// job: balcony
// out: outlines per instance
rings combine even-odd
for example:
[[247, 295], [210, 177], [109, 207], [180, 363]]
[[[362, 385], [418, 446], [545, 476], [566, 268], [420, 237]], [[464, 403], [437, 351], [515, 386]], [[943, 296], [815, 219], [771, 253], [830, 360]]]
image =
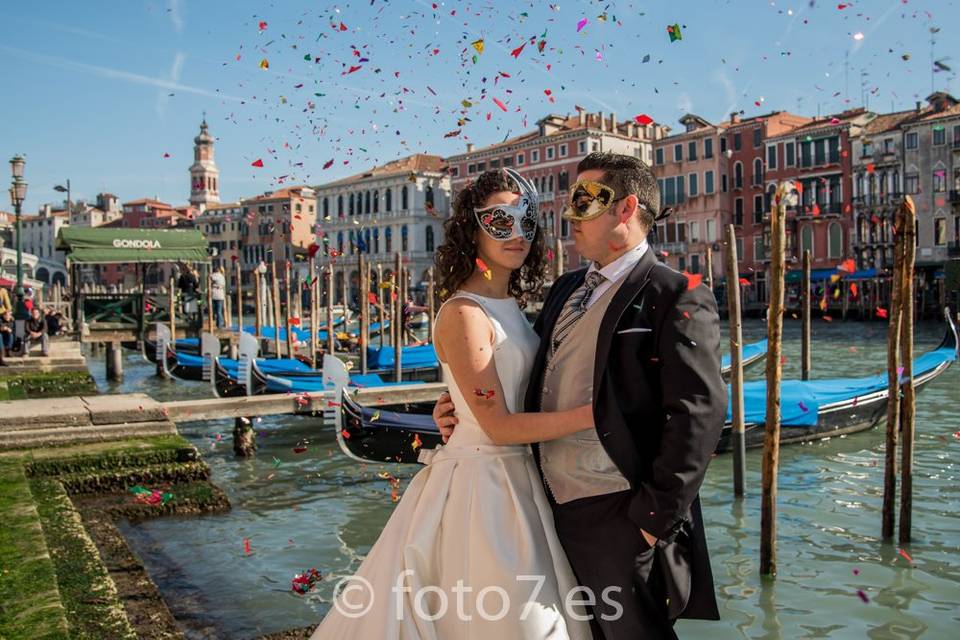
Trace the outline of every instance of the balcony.
[[672, 255], [676, 254], [685, 255], [687, 251], [687, 244], [684, 240], [679, 242], [664, 242], [659, 245], [658, 249]]

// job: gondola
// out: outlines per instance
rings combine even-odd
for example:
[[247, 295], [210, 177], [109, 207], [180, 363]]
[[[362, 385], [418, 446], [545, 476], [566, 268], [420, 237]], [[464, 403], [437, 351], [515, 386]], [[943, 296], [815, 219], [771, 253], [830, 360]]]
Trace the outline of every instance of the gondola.
[[[757, 342], [747, 344], [742, 347], [741, 354], [742, 366], [744, 369], [753, 364], [761, 360], [765, 355], [768, 347], [768, 342], [766, 338]], [[731, 358], [730, 354], [723, 354], [721, 361], [721, 373], [725, 380], [729, 380], [731, 365]]]
[[[809, 441], [868, 430], [885, 420], [888, 383], [886, 371], [873, 376], [805, 381], [793, 380], [781, 382], [781, 444]], [[341, 393], [340, 419], [337, 437], [341, 450], [351, 458], [367, 461], [417, 463], [420, 450], [433, 448], [442, 442], [432, 419], [433, 402], [397, 404], [384, 402], [376, 406], [362, 406], [348, 393]], [[958, 357], [957, 330], [948, 310], [945, 310], [947, 328], [939, 346], [915, 359], [913, 366], [914, 381], [917, 392], [943, 373]], [[765, 433], [764, 427], [766, 382], [762, 380], [744, 384], [745, 418], [745, 443], [748, 448], [762, 447]], [[722, 453], [730, 450], [731, 420], [728, 401], [728, 414], [716, 451]]]

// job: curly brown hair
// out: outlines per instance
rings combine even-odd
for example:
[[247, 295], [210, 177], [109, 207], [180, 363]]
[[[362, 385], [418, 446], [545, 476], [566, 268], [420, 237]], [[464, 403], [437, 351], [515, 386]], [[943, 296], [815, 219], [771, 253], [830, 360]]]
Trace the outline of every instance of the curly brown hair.
[[[441, 302], [453, 295], [466, 281], [475, 270], [478, 251], [476, 235], [480, 228], [473, 210], [482, 207], [492, 194], [504, 191], [516, 192], [518, 186], [503, 170], [491, 170], [483, 173], [457, 193], [453, 203], [451, 216], [444, 222], [445, 241], [437, 248], [435, 262], [439, 280], [438, 295]], [[522, 306], [526, 304], [528, 294], [541, 290], [545, 278], [546, 268], [544, 234], [539, 224], [528, 255], [520, 268], [512, 271], [507, 290]]]

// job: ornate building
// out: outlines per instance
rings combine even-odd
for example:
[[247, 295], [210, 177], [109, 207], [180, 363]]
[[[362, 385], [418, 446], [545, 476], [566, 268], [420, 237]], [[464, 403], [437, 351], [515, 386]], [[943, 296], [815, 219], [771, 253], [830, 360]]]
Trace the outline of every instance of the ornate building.
[[214, 140], [208, 131], [208, 125], [204, 117], [200, 127], [200, 132], [194, 139], [194, 162], [189, 169], [191, 180], [190, 204], [203, 211], [208, 205], [219, 204], [219, 172], [214, 160]]

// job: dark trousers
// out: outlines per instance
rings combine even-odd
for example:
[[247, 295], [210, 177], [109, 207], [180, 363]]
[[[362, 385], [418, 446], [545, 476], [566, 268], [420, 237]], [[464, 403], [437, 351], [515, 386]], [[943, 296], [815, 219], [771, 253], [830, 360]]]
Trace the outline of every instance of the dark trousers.
[[225, 325], [223, 311], [224, 313], [224, 300], [212, 299], [213, 310], [213, 314], [215, 319], [215, 323], [217, 328], [221, 328]]
[[[644, 540], [639, 528], [626, 514], [632, 492], [626, 491], [575, 500], [564, 504], [552, 503], [557, 533], [579, 583], [590, 590], [597, 603], [592, 609], [591, 627], [595, 640], [677, 640], [666, 614], [664, 590], [659, 578], [660, 572], [654, 570], [655, 552]], [[642, 574], [648, 576], [646, 583], [639, 583], [634, 579], [639, 565]]]

